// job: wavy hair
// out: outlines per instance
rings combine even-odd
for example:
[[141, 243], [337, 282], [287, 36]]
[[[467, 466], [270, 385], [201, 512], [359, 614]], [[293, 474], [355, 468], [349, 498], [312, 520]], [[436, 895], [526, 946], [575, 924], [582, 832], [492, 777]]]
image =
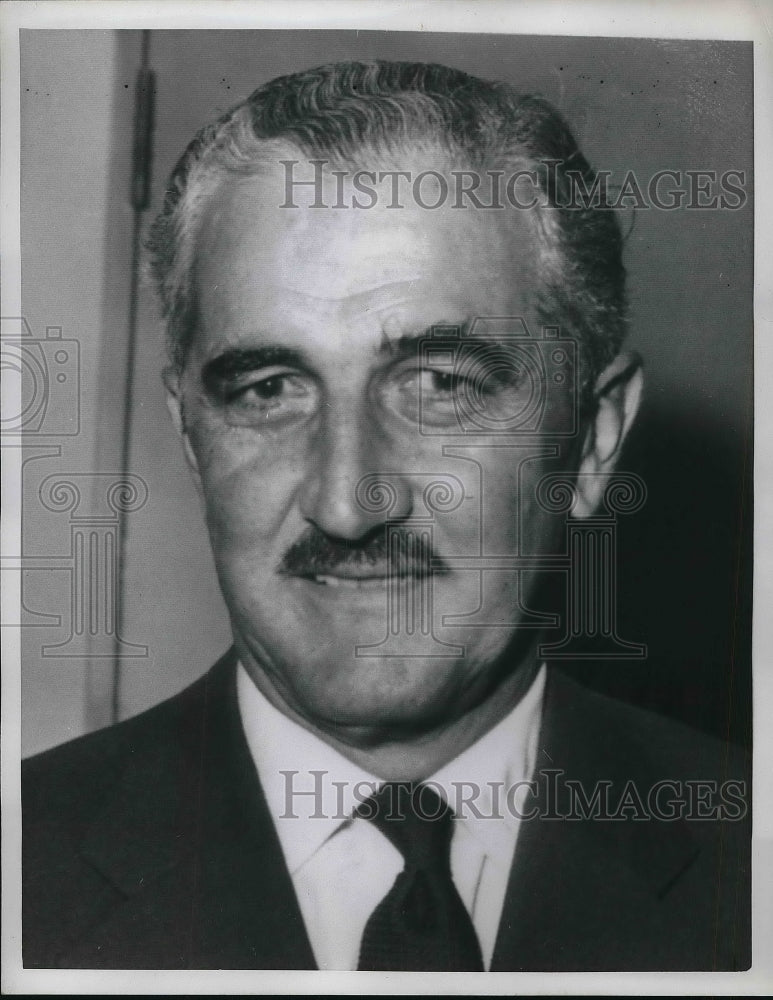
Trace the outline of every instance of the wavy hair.
[[[162, 209], [149, 234], [150, 266], [161, 296], [170, 360], [179, 370], [184, 366], [196, 319], [194, 275], [197, 236], [201, 217], [214, 192], [228, 175], [260, 173], [272, 155], [289, 151], [351, 168], [373, 153], [392, 157], [412, 151], [439, 151], [458, 168], [472, 170], [536, 170], [544, 204], [525, 213], [538, 241], [540, 286], [536, 295], [538, 318], [579, 341], [586, 379], [592, 377], [618, 352], [626, 327], [625, 275], [620, 228], [611, 209], [571, 205], [571, 175], [579, 175], [591, 191], [595, 176], [561, 115], [543, 98], [521, 94], [507, 84], [486, 81], [443, 65], [403, 62], [373, 61], [337, 63], [274, 79], [259, 88], [215, 122], [202, 128], [183, 153], [170, 177]], [[552, 171], [540, 169], [548, 160], [557, 163]]]

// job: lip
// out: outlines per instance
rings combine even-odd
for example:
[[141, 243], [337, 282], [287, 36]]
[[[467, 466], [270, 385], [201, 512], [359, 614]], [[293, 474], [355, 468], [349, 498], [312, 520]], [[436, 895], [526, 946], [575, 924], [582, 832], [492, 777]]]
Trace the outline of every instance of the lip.
[[379, 588], [383, 588], [390, 578], [386, 575], [354, 576], [349, 576], [329, 574], [320, 574], [310, 577], [304, 577], [310, 582], [321, 587], [325, 587], [354, 590]]
[[371, 569], [371, 573], [325, 574], [313, 574], [295, 575], [295, 579], [310, 585], [318, 592], [345, 592], [349, 593], [383, 591], [389, 584], [406, 587], [417, 585], [418, 579], [414, 574], [396, 574], [383, 571], [374, 574]]
[[287, 580], [293, 584], [293, 590], [306, 601], [310, 601], [312, 607], [320, 607], [327, 616], [333, 608], [337, 608], [336, 615], [347, 609], [362, 608], [383, 609], [388, 592], [388, 576], [355, 577], [332, 574], [320, 574], [312, 576], [294, 575]]

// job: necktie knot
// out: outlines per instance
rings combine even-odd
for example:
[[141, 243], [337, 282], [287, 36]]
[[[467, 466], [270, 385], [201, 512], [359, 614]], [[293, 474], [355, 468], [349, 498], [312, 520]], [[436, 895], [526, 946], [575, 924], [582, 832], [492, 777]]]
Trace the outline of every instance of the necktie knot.
[[449, 864], [453, 816], [452, 811], [439, 795], [428, 785], [406, 782], [388, 782], [358, 808], [355, 814], [373, 823], [402, 854], [407, 868], [447, 868]]

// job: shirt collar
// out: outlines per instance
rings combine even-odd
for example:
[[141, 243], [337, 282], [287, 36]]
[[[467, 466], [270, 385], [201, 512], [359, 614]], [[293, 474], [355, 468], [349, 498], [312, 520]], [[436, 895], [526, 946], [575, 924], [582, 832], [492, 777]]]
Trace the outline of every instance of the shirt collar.
[[[257, 770], [291, 875], [310, 859], [341, 826], [351, 821], [353, 810], [383, 782], [351, 761], [323, 740], [280, 712], [265, 698], [239, 662], [237, 674], [238, 704], [247, 742]], [[427, 779], [455, 811], [464, 828], [494, 852], [518, 823], [518, 817], [507, 801], [506, 790], [530, 778], [534, 764], [544, 690], [546, 670], [543, 664], [525, 695], [504, 719], [466, 750]]]
[[[464, 751], [437, 771], [430, 780], [446, 791], [446, 798], [464, 829], [478, 839], [489, 853], [496, 855], [510, 844], [513, 831], [518, 827], [522, 808], [534, 768], [541, 720], [547, 667], [543, 663], [524, 696], [500, 722]], [[507, 793], [517, 787], [517, 792]]]
[[279, 837], [290, 873], [294, 874], [351, 816], [360, 799], [355, 796], [356, 789], [364, 800], [380, 785], [380, 780], [349, 760], [324, 741], [282, 713], [269, 702], [253, 682], [240, 661], [237, 676], [237, 697], [244, 731]]

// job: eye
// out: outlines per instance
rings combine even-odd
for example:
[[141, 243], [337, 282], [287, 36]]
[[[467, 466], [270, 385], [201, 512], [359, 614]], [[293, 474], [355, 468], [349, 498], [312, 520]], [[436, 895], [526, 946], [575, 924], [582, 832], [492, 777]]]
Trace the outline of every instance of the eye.
[[508, 372], [508, 379], [504, 380], [501, 373], [491, 370], [472, 371], [463, 373], [449, 369], [424, 369], [416, 373], [417, 379], [416, 385], [424, 404], [444, 403], [451, 402], [461, 396], [478, 398], [495, 396], [501, 393], [506, 386], [517, 384], [512, 372]]
[[460, 388], [460, 383], [464, 381], [455, 372], [436, 370], [425, 370], [422, 374], [424, 377], [421, 383], [421, 391], [435, 393], [439, 395], [448, 394], [453, 395]]
[[285, 389], [288, 377], [283, 375], [276, 375], [263, 379], [248, 386], [240, 390], [236, 393], [236, 397], [243, 396], [248, 396], [252, 393], [259, 399], [267, 401], [279, 397]]
[[277, 423], [306, 417], [316, 408], [318, 395], [315, 384], [309, 376], [295, 372], [275, 372], [262, 377], [244, 376], [232, 385], [226, 386], [223, 391], [223, 400], [229, 422], [244, 426], [255, 426], [272, 423]]
[[400, 369], [385, 380], [382, 391], [382, 402], [391, 410], [412, 421], [418, 421], [420, 412], [433, 414], [433, 420], [443, 423], [453, 422], [455, 418], [455, 400], [460, 392], [464, 392], [463, 381], [452, 369], [435, 369], [410, 367]]
[[488, 419], [499, 421], [508, 414], [522, 407], [524, 379], [523, 368], [510, 354], [480, 350], [475, 354], [468, 352], [454, 363], [436, 367], [405, 366], [396, 371], [387, 379], [382, 398], [388, 408], [413, 422], [418, 422], [427, 427], [453, 429], [460, 426], [461, 415], [470, 412], [484, 414]]

